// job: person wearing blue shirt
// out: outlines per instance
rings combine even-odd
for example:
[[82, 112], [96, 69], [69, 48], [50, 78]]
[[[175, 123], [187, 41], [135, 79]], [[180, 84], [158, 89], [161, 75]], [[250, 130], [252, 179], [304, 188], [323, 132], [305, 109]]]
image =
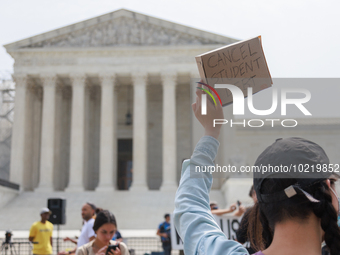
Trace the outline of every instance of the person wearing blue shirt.
[[171, 245], [171, 241], [170, 222], [170, 217], [169, 213], [164, 215], [165, 221], [160, 224], [157, 231], [157, 235], [161, 237], [162, 246], [164, 251], [164, 255], [170, 255], [171, 253], [172, 248]]
[[116, 241], [121, 242], [123, 241], [123, 237], [122, 237], [120, 232], [117, 230], [114, 235], [112, 239], [112, 240]]

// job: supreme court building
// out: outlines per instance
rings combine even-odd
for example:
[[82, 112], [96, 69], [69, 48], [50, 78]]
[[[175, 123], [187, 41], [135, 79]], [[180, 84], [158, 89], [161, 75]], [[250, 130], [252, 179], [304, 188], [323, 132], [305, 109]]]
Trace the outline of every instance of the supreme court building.
[[[193, 118], [191, 110], [192, 97], [198, 72], [194, 56], [237, 41], [233, 39], [121, 9], [117, 11], [9, 44], [5, 45], [6, 50], [14, 59], [14, 77], [16, 85], [15, 110], [12, 138], [10, 177], [9, 181], [20, 185], [20, 189], [0, 211], [0, 219], [5, 219], [5, 215], [14, 214], [21, 205], [28, 213], [20, 219], [8, 220], [3, 224], [13, 229], [27, 229], [36, 218], [38, 208], [45, 206], [48, 197], [63, 197], [67, 199], [67, 224], [65, 228], [78, 230], [80, 223], [80, 208], [83, 203], [90, 201], [103, 208], [110, 210], [116, 215], [120, 229], [154, 229], [162, 219], [164, 213], [173, 211], [175, 192], [178, 186], [182, 160], [191, 157], [192, 148], [203, 133]], [[273, 142], [282, 130], [258, 131], [245, 128], [221, 132], [221, 140], [226, 142], [222, 144], [216, 162], [252, 165], [261, 150]], [[338, 128], [339, 120], [329, 120], [326, 124], [318, 125], [308, 119], [296, 132], [307, 138], [312, 137], [318, 142], [328, 148], [333, 159], [340, 158], [334, 151], [339, 151], [339, 146], [334, 138], [340, 136]], [[223, 206], [247, 197], [252, 179], [228, 181], [217, 179], [211, 196]], [[231, 119], [231, 114], [227, 108], [226, 113]], [[291, 135], [285, 130], [284, 135]]]

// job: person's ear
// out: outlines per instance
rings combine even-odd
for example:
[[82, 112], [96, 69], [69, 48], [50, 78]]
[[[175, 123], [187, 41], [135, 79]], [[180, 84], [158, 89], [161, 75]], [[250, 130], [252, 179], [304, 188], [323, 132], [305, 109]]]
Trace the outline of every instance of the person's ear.
[[326, 183], [329, 189], [330, 187], [331, 189], [331, 184], [329, 178], [328, 180], [327, 178]]

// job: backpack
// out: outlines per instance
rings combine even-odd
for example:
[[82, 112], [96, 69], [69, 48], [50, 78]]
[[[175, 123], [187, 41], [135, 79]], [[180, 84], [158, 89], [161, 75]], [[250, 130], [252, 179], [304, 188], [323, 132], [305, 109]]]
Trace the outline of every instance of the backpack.
[[165, 226], [166, 222], [164, 222], [160, 227], [160, 233], [167, 233], [168, 237], [168, 238], [161, 237], [161, 241], [162, 243], [166, 243], [171, 242], [171, 238], [170, 225], [167, 230]]

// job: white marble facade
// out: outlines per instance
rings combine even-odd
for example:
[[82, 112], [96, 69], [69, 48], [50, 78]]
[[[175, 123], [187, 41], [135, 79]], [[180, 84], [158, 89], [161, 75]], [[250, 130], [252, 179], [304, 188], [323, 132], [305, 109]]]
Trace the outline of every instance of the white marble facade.
[[[15, 60], [14, 73], [16, 84], [15, 115], [13, 137], [10, 180], [21, 185], [22, 190], [59, 190], [72, 191], [95, 190], [117, 190], [118, 139], [129, 139], [133, 140], [133, 181], [131, 189], [173, 189], [177, 186], [179, 165], [183, 159], [189, 157], [192, 147], [201, 135], [201, 130], [195, 121], [191, 131], [190, 88], [195, 86], [193, 79], [198, 77], [194, 56], [223, 45], [235, 42], [237, 40], [158, 19], [122, 9], [108, 14], [6, 45], [7, 50]], [[243, 161], [250, 165], [255, 159], [257, 154], [249, 153], [241, 142], [247, 134], [255, 133], [268, 136], [273, 130], [256, 131], [251, 129], [232, 129], [225, 132], [233, 143], [234, 151], [228, 149], [227, 154], [239, 154], [243, 150]], [[311, 120], [298, 129], [308, 133], [313, 125], [317, 135], [334, 134], [326, 131], [336, 127], [337, 120], [322, 122], [318, 126], [316, 121]], [[132, 113], [132, 125], [125, 125], [126, 112]], [[297, 129], [291, 131], [274, 129], [278, 135], [296, 133]], [[232, 163], [236, 156], [227, 159]], [[333, 140], [332, 136], [324, 141]]]
[[[190, 156], [191, 143], [190, 132], [190, 80], [198, 76], [194, 56], [236, 40], [183, 26], [125, 10], [119, 10], [114, 12], [10, 44], [4, 46], [15, 60], [14, 71], [14, 78], [16, 82], [15, 117], [13, 132], [10, 181], [20, 184], [23, 190], [50, 191], [56, 190], [73, 191], [95, 190], [101, 191], [118, 189], [117, 182], [119, 159], [117, 144], [118, 139], [132, 139], [133, 180], [130, 190], [162, 189], [175, 191], [177, 186], [179, 167], [182, 160]], [[132, 125], [124, 125], [128, 108], [132, 115]]]

